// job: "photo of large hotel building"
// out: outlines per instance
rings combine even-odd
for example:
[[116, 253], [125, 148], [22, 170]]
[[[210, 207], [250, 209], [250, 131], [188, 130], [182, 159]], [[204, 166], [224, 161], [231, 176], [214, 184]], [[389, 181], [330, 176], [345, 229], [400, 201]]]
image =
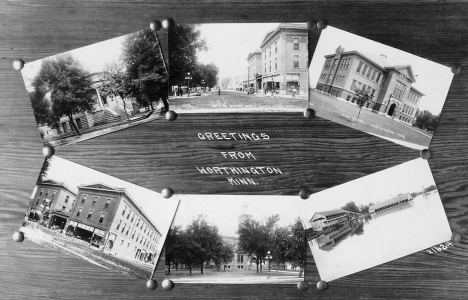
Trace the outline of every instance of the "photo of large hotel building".
[[417, 81], [410, 64], [395, 65], [388, 63], [386, 54], [382, 54], [378, 56], [368, 53], [352, 50], [346, 51], [343, 47], [339, 46], [333, 54], [325, 55], [325, 62], [316, 86], [317, 90], [330, 94], [335, 97], [343, 99], [347, 101], [353, 102], [353, 98], [356, 94], [356, 89], [367, 91], [372, 96], [372, 100], [367, 102], [364, 107], [380, 114], [385, 115], [409, 124], [413, 124], [422, 98], [424, 94], [412, 85]]
[[31, 197], [30, 205], [26, 214], [28, 220], [58, 231], [68, 236], [78, 239], [92, 247], [122, 258], [150, 262], [156, 256], [158, 243], [160, 242], [161, 234], [145, 213], [136, 203], [125, 189], [112, 187], [101, 183], [82, 185], [77, 187], [78, 192], [76, 194], [66, 184], [50, 180], [46, 180], [37, 184]]

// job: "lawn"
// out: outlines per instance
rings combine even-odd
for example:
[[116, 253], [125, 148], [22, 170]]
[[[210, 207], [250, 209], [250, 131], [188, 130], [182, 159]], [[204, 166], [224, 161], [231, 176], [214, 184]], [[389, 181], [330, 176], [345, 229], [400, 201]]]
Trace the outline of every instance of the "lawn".
[[317, 116], [324, 118], [349, 127], [381, 137], [402, 145], [418, 150], [428, 148], [432, 138], [431, 134], [426, 132], [422, 132], [418, 129], [398, 122], [388, 117], [383, 116], [364, 108], [362, 109], [358, 120], [359, 107], [349, 102], [341, 101], [333, 97], [321, 93], [312, 89], [309, 92], [310, 107], [314, 109]]
[[267, 111], [296, 110], [301, 111], [307, 108], [307, 100], [304, 96], [300, 97], [282, 96], [272, 97], [268, 94], [267, 96], [258, 94], [254, 95], [247, 95], [246, 93], [230, 91], [222, 91], [220, 96], [217, 92], [205, 93], [200, 96], [180, 97], [174, 97], [169, 100], [170, 109], [179, 112], [187, 112], [191, 110], [197, 110], [198, 113], [201, 110], [213, 111], [220, 110], [231, 110], [234, 112], [239, 109], [255, 111]]

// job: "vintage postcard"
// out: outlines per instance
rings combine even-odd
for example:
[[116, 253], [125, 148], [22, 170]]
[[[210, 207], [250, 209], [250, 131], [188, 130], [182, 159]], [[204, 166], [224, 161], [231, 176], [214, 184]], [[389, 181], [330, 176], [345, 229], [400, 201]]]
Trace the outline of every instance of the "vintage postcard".
[[437, 125], [453, 76], [450, 68], [400, 50], [361, 37], [329, 26], [322, 32], [309, 69], [310, 88], [309, 93], [310, 107], [314, 109], [317, 116], [354, 128], [411, 148], [420, 150], [428, 148]]
[[171, 88], [169, 101], [171, 109], [179, 113], [228, 112], [273, 112], [296, 111], [301, 112], [307, 107], [308, 89], [308, 31], [305, 23], [223, 23], [221, 24], [186, 24], [176, 25], [169, 35], [169, 50], [171, 71], [170, 82]]
[[161, 117], [161, 109], [167, 105], [168, 87], [167, 74], [163, 58], [167, 42], [167, 32], [158, 33], [149, 29], [109, 40], [25, 64], [22, 74], [31, 103], [38, 128], [44, 144], [55, 147], [75, 143], [153, 120]]
[[117, 271], [136, 278], [148, 280], [158, 260], [179, 202], [176, 198], [164, 199], [161, 194], [155, 192], [55, 156], [45, 160], [36, 185], [33, 190], [20, 232], [24, 233], [26, 239], [61, 252], [75, 256], [105, 268]]
[[306, 200], [296, 200], [296, 204], [321, 280], [331, 281], [428, 248], [436, 244], [450, 240], [452, 233], [436, 186], [427, 161], [420, 158], [315, 194]]
[[303, 279], [305, 256], [304, 230], [295, 210], [293, 196], [271, 196], [189, 195], [178, 195], [180, 202], [176, 216], [167, 238], [165, 250], [166, 258], [166, 277], [177, 283], [262, 284], [295, 284]]

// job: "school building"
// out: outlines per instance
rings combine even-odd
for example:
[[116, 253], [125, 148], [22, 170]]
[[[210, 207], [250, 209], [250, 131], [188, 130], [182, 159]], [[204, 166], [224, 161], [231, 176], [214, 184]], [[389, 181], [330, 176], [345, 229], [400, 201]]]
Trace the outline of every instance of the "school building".
[[363, 106], [377, 113], [388, 116], [406, 123], [411, 124], [414, 122], [419, 105], [424, 94], [413, 86], [416, 79], [410, 64], [395, 65], [387, 63], [387, 56], [383, 54], [376, 56], [354, 50], [347, 51], [339, 45], [334, 54], [325, 55], [325, 62], [316, 86], [317, 90], [330, 94], [332, 96], [354, 102], [353, 98], [356, 94], [356, 90], [366, 91], [373, 98]]

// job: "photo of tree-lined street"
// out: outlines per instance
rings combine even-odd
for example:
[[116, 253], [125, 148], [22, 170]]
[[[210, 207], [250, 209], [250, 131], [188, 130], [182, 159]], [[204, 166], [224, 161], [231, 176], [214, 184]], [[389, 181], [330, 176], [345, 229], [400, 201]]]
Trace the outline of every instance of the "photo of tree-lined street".
[[427, 161], [420, 158], [380, 172], [370, 175], [313, 195], [307, 200], [297, 200], [296, 204], [300, 218], [306, 232], [306, 237], [322, 280], [329, 281], [367, 269], [450, 240], [451, 232], [444, 209]]
[[321, 35], [309, 68], [310, 87], [309, 92], [310, 107], [316, 111], [316, 115], [350, 127], [417, 150], [428, 148], [438, 124], [439, 119], [453, 76], [450, 68], [411, 54], [361, 37], [329, 26]]
[[159, 112], [163, 106], [167, 111], [168, 83], [158, 34], [148, 29], [143, 31], [95, 44], [25, 64], [22, 74], [30, 99], [37, 125], [44, 143], [55, 147], [78, 142], [153, 120], [161, 117], [159, 113], [155, 113], [159, 102], [166, 105], [160, 105]]
[[169, 101], [171, 109], [179, 113], [218, 112], [300, 111], [307, 107], [308, 73], [308, 32], [305, 23], [277, 23], [247, 24], [237, 23], [235, 24], [178, 24], [169, 33], [170, 89]]
[[214, 196], [178, 195], [181, 201], [175, 218], [167, 237], [165, 246], [166, 262], [166, 277], [176, 282], [191, 283], [240, 283], [247, 284], [268, 283], [293, 284], [302, 280], [305, 257], [304, 231], [301, 223], [293, 206], [291, 197], [261, 197], [243, 196]]

